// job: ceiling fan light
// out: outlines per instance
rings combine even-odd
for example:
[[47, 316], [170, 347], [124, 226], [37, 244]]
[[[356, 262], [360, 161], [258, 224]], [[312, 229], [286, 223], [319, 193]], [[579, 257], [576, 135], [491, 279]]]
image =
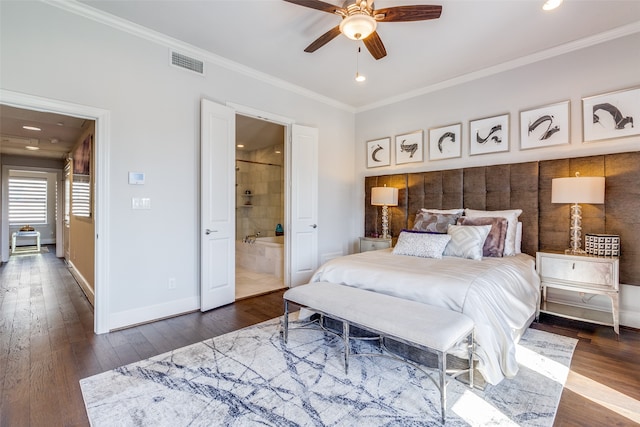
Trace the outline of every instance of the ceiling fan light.
[[357, 14], [346, 17], [342, 20], [339, 26], [341, 32], [347, 37], [353, 40], [361, 40], [366, 38], [376, 30], [377, 22], [370, 16], [362, 14]]
[[563, 0], [547, 0], [543, 5], [543, 10], [547, 11], [555, 9], [560, 6], [561, 3], [562, 5]]

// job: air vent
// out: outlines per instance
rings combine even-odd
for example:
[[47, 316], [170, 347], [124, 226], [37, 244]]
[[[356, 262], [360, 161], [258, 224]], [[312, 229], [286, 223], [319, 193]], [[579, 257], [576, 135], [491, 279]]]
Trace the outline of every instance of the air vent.
[[204, 73], [204, 65], [203, 61], [184, 55], [174, 51], [171, 51], [171, 64], [178, 67], [203, 75]]

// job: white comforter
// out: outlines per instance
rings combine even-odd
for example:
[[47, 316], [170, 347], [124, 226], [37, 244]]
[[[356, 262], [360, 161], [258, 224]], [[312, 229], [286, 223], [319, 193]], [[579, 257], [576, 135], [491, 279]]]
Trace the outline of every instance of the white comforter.
[[535, 269], [535, 259], [525, 254], [501, 258], [485, 258], [481, 261], [450, 257], [435, 259], [396, 255], [390, 249], [361, 253], [333, 259], [319, 268], [312, 277], [311, 282], [324, 281], [352, 286], [451, 309], [465, 314], [475, 321], [476, 350], [479, 370], [489, 383], [496, 384], [506, 377], [514, 377], [518, 370], [515, 354], [515, 346], [520, 337], [521, 330], [527, 326], [535, 312], [539, 293], [539, 279]]

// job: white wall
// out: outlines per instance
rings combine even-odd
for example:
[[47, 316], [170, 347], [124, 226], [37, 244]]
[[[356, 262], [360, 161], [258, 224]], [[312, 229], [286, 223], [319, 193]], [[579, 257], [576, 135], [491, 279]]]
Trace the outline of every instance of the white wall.
[[[640, 150], [640, 136], [589, 143], [582, 143], [582, 125], [581, 98], [640, 85], [640, 34], [636, 34], [464, 84], [427, 94], [383, 107], [361, 112], [356, 115], [356, 196], [352, 205], [358, 222], [356, 228], [362, 233], [364, 226], [364, 177], [411, 171], [426, 171], [594, 155]], [[366, 141], [388, 136], [392, 138], [396, 135], [419, 129], [425, 130], [425, 142], [427, 142], [428, 129], [462, 122], [463, 135], [462, 158], [432, 161], [396, 166], [387, 167], [366, 169]], [[521, 111], [570, 99], [571, 143], [567, 145], [520, 151], [519, 115]], [[469, 156], [469, 120], [510, 113], [510, 150], [502, 153]], [[640, 328], [640, 286], [623, 286], [621, 293], [621, 323]], [[606, 309], [609, 305], [599, 298], [593, 298], [593, 306]]]
[[[199, 254], [199, 104], [202, 97], [222, 103], [231, 102], [293, 119], [296, 123], [320, 128], [319, 179], [319, 254], [348, 251], [344, 236], [356, 237], [351, 210], [354, 189], [353, 152], [354, 120], [351, 112], [313, 100], [206, 62], [206, 77], [199, 76], [168, 65], [169, 48], [40, 2], [1, 2], [0, 38], [2, 89], [99, 108], [110, 112], [109, 178], [109, 233], [99, 238], [108, 239], [110, 270], [109, 296], [111, 328], [198, 308]], [[141, 186], [129, 186], [126, 179], [129, 171], [146, 172], [146, 184]], [[131, 197], [151, 197], [151, 210], [131, 210]], [[168, 290], [168, 277], [176, 278], [176, 289]]]

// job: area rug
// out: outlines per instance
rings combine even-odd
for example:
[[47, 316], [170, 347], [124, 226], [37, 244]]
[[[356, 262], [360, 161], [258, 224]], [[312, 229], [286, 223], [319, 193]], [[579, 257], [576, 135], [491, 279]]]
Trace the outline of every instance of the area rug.
[[[195, 344], [84, 379], [80, 383], [89, 419], [93, 426], [399, 426], [421, 426], [440, 425], [440, 393], [425, 374], [406, 364], [386, 358], [354, 357], [350, 359], [349, 375], [344, 373], [342, 340], [319, 330], [291, 330], [288, 346], [281, 341], [278, 318], [267, 322]], [[447, 388], [447, 426], [490, 425], [552, 426], [576, 340], [529, 328], [521, 341], [517, 351], [520, 368], [518, 376], [482, 390], [471, 390], [459, 381], [452, 381]], [[353, 344], [353, 351], [367, 351], [372, 344], [361, 342]]]

